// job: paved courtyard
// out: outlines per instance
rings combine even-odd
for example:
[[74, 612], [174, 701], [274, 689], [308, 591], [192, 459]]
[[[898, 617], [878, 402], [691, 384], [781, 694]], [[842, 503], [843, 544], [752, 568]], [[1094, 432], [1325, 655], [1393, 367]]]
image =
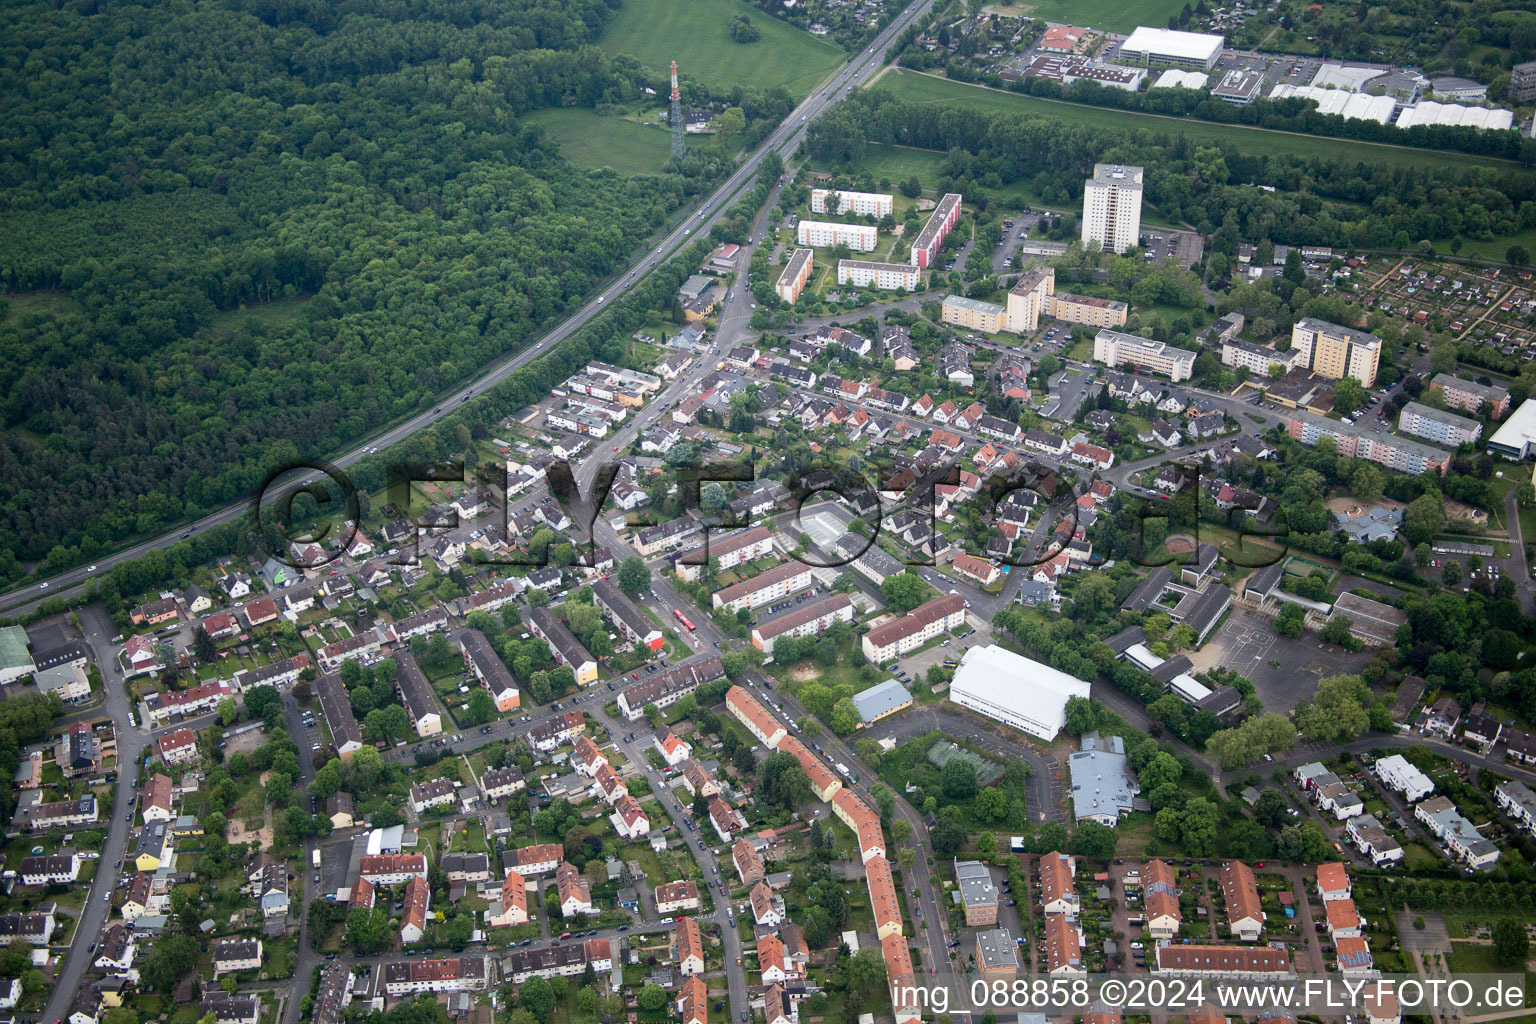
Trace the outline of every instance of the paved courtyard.
[[1354, 654], [1332, 645], [1321, 644], [1313, 637], [1287, 638], [1274, 633], [1272, 619], [1234, 607], [1233, 613], [1191, 658], [1197, 670], [1226, 666], [1251, 680], [1266, 710], [1286, 713], [1315, 694], [1317, 680], [1324, 676], [1357, 672], [1374, 656], [1370, 646]]

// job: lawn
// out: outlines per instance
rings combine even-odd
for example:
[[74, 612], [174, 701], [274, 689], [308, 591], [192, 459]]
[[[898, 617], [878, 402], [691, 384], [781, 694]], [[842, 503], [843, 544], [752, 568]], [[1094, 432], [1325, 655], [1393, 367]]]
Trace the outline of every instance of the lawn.
[[1076, 124], [1115, 130], [1130, 128], [1183, 136], [1196, 143], [1222, 143], [1249, 150], [1343, 162], [1362, 162], [1401, 167], [1413, 167], [1434, 164], [1459, 168], [1471, 163], [1504, 168], [1509, 162], [1461, 154], [1288, 133], [1238, 125], [1224, 125], [1188, 119], [1109, 109], [1027, 96], [950, 81], [920, 73], [907, 71], [882, 75], [877, 86], [908, 102], [927, 102], [966, 107], [980, 111], [1030, 115], [1070, 121]]
[[[782, 85], [799, 101], [844, 58], [840, 47], [766, 15], [743, 0], [626, 0], [604, 32], [598, 44], [607, 52], [631, 54], [660, 77], [673, 59], [680, 61], [680, 72], [697, 77], [719, 92], [736, 85], [760, 90]], [[738, 15], [747, 15], [760, 34], [758, 42], [740, 45], [730, 38], [729, 22]], [[690, 102], [685, 89], [683, 102]]]
[[1184, 4], [1178, 0], [1069, 0], [1040, 0], [1031, 4], [1014, 5], [1029, 10], [1029, 16], [1051, 22], [1077, 25], [1128, 34], [1140, 25], [1166, 26], [1170, 16], [1178, 14]]
[[604, 116], [585, 108], [548, 108], [528, 114], [523, 121], [541, 126], [547, 136], [558, 144], [562, 155], [575, 164], [591, 168], [608, 167], [620, 174], [629, 175], [659, 173], [669, 155], [669, 135], [661, 127], [651, 127], [615, 116]]

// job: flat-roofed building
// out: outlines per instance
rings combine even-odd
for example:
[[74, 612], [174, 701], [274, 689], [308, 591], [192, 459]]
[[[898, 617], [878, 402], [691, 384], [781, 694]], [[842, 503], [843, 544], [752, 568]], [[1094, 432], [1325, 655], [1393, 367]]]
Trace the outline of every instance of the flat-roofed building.
[[1210, 72], [1221, 56], [1226, 41], [1221, 35], [1188, 32], [1143, 26], [1139, 26], [1120, 44], [1117, 59], [1129, 63], [1190, 68]]
[[978, 861], [955, 861], [954, 868], [956, 882], [967, 927], [987, 927], [997, 925], [999, 911], [999, 891], [986, 866]]
[[1380, 338], [1367, 332], [1309, 317], [1296, 321], [1292, 331], [1292, 349], [1300, 352], [1299, 364], [1331, 379], [1355, 378], [1363, 387], [1372, 387], [1377, 375], [1382, 344]]
[[1499, 419], [1508, 413], [1510, 406], [1510, 393], [1505, 388], [1481, 384], [1440, 372], [1431, 380], [1430, 389], [1439, 393], [1443, 398], [1445, 405], [1449, 408], [1476, 414], [1483, 411], [1492, 419]]
[[[1432, 470], [1442, 475], [1449, 471], [1451, 452], [1395, 434], [1376, 434], [1363, 424], [1350, 424], [1324, 417], [1303, 409], [1294, 409], [1287, 412], [1287, 430], [1291, 437], [1307, 445], [1314, 445], [1323, 437], [1332, 437], [1341, 456], [1368, 460], [1401, 472], [1417, 474]], [[1497, 435], [1489, 443], [1491, 452]]]
[[984, 333], [995, 333], [1001, 331], [1006, 323], [1006, 308], [1000, 305], [957, 295], [946, 295], [942, 302], [941, 321], [960, 327]]
[[926, 268], [934, 266], [939, 249], [944, 239], [959, 221], [962, 205], [962, 195], [948, 192], [939, 202], [912, 244], [910, 261], [915, 267]]
[[876, 248], [878, 240], [878, 229], [872, 226], [808, 220], [801, 220], [797, 227], [796, 241], [798, 246], [817, 248], [845, 245], [851, 251], [868, 252]]
[[850, 214], [881, 217], [894, 212], [894, 198], [892, 194], [872, 193], [843, 190], [811, 189], [810, 210], [814, 213], [831, 213], [835, 215], [846, 215]]
[[1410, 401], [1404, 405], [1400, 413], [1398, 426], [1399, 430], [1451, 447], [1476, 441], [1482, 430], [1482, 422], [1415, 402]]
[[1233, 338], [1223, 342], [1221, 350], [1221, 360], [1226, 366], [1248, 369], [1253, 377], [1268, 379], [1273, 365], [1279, 365], [1287, 372], [1293, 371], [1303, 354], [1295, 348], [1282, 352]]
[[1050, 314], [1050, 305], [1054, 291], [1054, 268], [1046, 266], [1036, 265], [1024, 271], [1008, 293], [1006, 309], [1006, 329], [1013, 333], [1022, 334], [1031, 333], [1038, 329], [1039, 317]]
[[1147, 371], [1163, 374], [1175, 382], [1191, 378], [1197, 352], [1171, 347], [1167, 343], [1144, 338], [1114, 330], [1104, 329], [1096, 333], [1093, 360], [1112, 366], [1130, 364]]
[[976, 937], [976, 958], [977, 970], [982, 976], [1007, 975], [1015, 973], [1020, 969], [1017, 954], [1017, 945], [1010, 931], [1004, 927], [979, 932]]
[[1095, 164], [1093, 177], [1086, 182], [1081, 233], [1083, 243], [1097, 242], [1104, 251], [1120, 254], [1139, 244], [1140, 211], [1142, 200], [1144, 171], [1142, 167], [1113, 164]]
[[889, 290], [905, 289], [910, 292], [917, 288], [921, 280], [921, 271], [910, 264], [900, 264], [850, 259], [839, 259], [837, 268], [838, 284], [859, 287], [872, 287]]
[[1127, 323], [1129, 306], [1121, 301], [1056, 291], [1050, 298], [1048, 305], [1049, 315], [1060, 321], [1101, 328], [1121, 328]]
[[794, 305], [810, 277], [813, 266], [813, 250], [809, 248], [797, 248], [792, 253], [789, 260], [785, 265], [777, 282], [775, 290], [781, 300], [790, 305]]

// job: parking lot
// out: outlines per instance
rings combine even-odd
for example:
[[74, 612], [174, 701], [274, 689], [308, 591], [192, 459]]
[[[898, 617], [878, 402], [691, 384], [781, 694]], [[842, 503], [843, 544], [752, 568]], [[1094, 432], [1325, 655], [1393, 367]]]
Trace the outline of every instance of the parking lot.
[[1138, 239], [1146, 251], [1149, 263], [1172, 257], [1181, 268], [1189, 269], [1203, 258], [1203, 237], [1197, 233], [1181, 231], [1165, 232], [1141, 231]]

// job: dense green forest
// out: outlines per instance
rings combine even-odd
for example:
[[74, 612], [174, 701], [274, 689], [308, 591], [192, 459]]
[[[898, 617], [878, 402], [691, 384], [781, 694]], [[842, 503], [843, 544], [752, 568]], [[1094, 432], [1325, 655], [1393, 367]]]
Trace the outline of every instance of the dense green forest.
[[[545, 106], [594, 106], [635, 100], [667, 72], [593, 46], [620, 0], [375, 2], [302, 0], [176, 0], [152, 6], [82, 2], [13, 4], [0, 14], [0, 307], [0, 544], [0, 581], [19, 574], [17, 560], [44, 559], [45, 571], [87, 560], [123, 540], [244, 495], [276, 461], [322, 454], [423, 406], [569, 309], [687, 198], [721, 178], [724, 158], [705, 146], [662, 176], [629, 178], [571, 167], [520, 115]], [[789, 110], [788, 96], [736, 93], [720, 98], [744, 108], [749, 140]]]
[[1507, 170], [1473, 165], [1455, 168], [1341, 162], [1194, 143], [1177, 133], [1176, 122], [1167, 133], [1130, 129], [1118, 131], [1025, 115], [992, 114], [942, 105], [905, 102], [878, 90], [857, 93], [809, 126], [806, 145], [813, 161], [856, 168], [871, 144], [911, 146], [948, 153], [939, 187], [985, 200], [988, 191], [1020, 180], [1051, 205], [1076, 204], [1095, 162], [1129, 163], [1147, 167], [1147, 197], [1165, 220], [1186, 222], [1212, 237], [1215, 252], [1234, 252], [1239, 241], [1406, 249], [1422, 240], [1460, 235], [1468, 239], [1487, 239], [1536, 225], [1536, 173], [1511, 163]]

